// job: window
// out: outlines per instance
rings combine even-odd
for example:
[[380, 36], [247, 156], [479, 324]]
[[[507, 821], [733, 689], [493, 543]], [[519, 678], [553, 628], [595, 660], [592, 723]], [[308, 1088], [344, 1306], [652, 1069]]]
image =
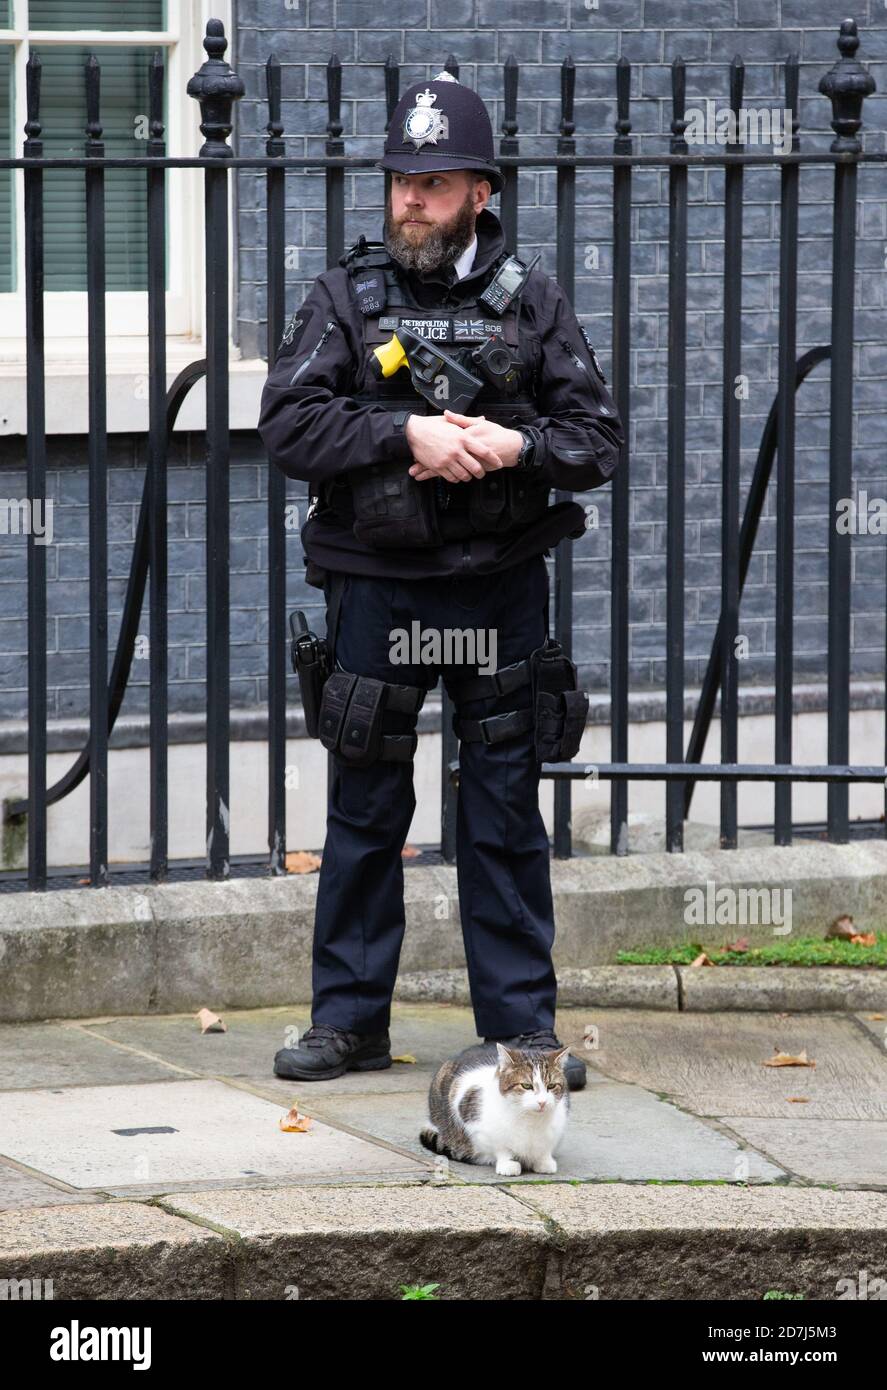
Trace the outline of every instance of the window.
[[[38, 54], [42, 67], [40, 117], [45, 156], [83, 155], [86, 121], [84, 70], [89, 53], [95, 53], [101, 68], [101, 135], [109, 156], [141, 155], [146, 152], [149, 67], [156, 49], [165, 56], [166, 142], [173, 153], [197, 153], [199, 109], [185, 91], [188, 79], [204, 59], [201, 43], [206, 18], [220, 10], [230, 37], [229, 5], [210, 0], [0, 0], [0, 156], [20, 155], [26, 118], [25, 80], [29, 53]], [[47, 170], [44, 176], [44, 234], [46, 339], [86, 336], [86, 233], [83, 171]], [[107, 330], [110, 337], [143, 337], [147, 330], [146, 178], [143, 170], [107, 170], [105, 180], [106, 207]], [[201, 176], [178, 171], [167, 174], [167, 323], [170, 336], [199, 333], [202, 247], [199, 218]], [[24, 223], [22, 171], [0, 171], [0, 341], [7, 361], [18, 354], [13, 343], [24, 336]]]

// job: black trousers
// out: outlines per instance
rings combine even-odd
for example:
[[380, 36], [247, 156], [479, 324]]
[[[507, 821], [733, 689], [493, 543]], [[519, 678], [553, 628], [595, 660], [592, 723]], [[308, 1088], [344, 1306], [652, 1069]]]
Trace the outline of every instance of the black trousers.
[[[498, 744], [461, 743], [457, 827], [458, 907], [478, 1037], [503, 1036], [554, 1026], [556, 981], [551, 955], [554, 933], [548, 839], [538, 805], [539, 767], [534, 758], [533, 730]], [[403, 849], [414, 810], [413, 763], [378, 762], [366, 768], [349, 768], [334, 757], [314, 930], [312, 1021], [366, 1033], [386, 1030], [405, 928]], [[497, 669], [527, 657], [547, 636], [548, 575], [542, 555], [493, 575], [413, 580], [348, 575], [343, 592], [335, 651], [336, 660], [346, 671], [390, 682], [433, 688], [441, 675], [461, 717], [476, 719], [531, 705], [529, 685], [507, 695], [459, 702], [452, 685], [477, 673], [477, 667], [391, 664], [391, 633], [419, 621], [423, 629], [485, 629], [495, 631]], [[415, 716], [386, 714], [386, 732], [411, 732]], [[435, 908], [452, 920], [457, 904], [443, 901]]]

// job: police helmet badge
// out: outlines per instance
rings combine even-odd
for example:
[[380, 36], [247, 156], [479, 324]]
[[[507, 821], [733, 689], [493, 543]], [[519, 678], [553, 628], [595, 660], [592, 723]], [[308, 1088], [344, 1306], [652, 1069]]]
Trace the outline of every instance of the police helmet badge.
[[425, 143], [437, 144], [439, 138], [448, 139], [448, 118], [443, 112], [431, 109], [437, 98], [437, 93], [432, 93], [427, 86], [425, 91], [416, 95], [416, 105], [410, 109], [404, 121], [403, 129], [404, 141], [411, 140], [417, 153]]

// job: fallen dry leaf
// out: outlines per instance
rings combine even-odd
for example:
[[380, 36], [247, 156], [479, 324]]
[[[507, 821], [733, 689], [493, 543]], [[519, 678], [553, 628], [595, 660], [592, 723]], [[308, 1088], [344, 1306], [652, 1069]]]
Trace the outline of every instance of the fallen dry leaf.
[[392, 1062], [397, 1062], [415, 1064], [417, 1059], [411, 1054], [401, 1054], [403, 1055], [396, 1056], [392, 1058]]
[[305, 851], [289, 852], [285, 857], [285, 867], [287, 872], [301, 874], [313, 872], [319, 869], [321, 862], [321, 858], [313, 853]]
[[295, 1103], [285, 1117], [281, 1117], [279, 1121], [279, 1127], [284, 1132], [306, 1132], [309, 1128], [311, 1121], [310, 1117], [300, 1115]]
[[785, 1099], [792, 1103], [809, 1103], [809, 1097], [790, 1096]]
[[750, 947], [750, 943], [748, 938], [739, 938], [736, 942], [725, 945], [724, 949], [733, 953], [744, 953], [748, 951]]
[[714, 966], [715, 964], [703, 950], [691, 963], [691, 967]]
[[772, 1058], [765, 1061], [761, 1065], [774, 1067], [789, 1066], [798, 1066], [815, 1067], [816, 1062], [808, 1059], [805, 1050], [796, 1055], [783, 1053], [776, 1049]]
[[199, 1010], [196, 1017], [200, 1023], [201, 1029], [201, 1033], [213, 1032], [214, 1033], [223, 1033], [228, 1030], [221, 1018], [213, 1013], [208, 1009], [204, 1007]]
[[881, 1013], [876, 1013], [867, 1016], [869, 1021], [883, 1021], [887, 1016]]
[[853, 917], [848, 914], [842, 914], [834, 919], [826, 934], [825, 939], [839, 938], [848, 940], [858, 933], [853, 924]]
[[856, 935], [850, 938], [852, 944], [867, 947], [872, 947], [876, 945], [876, 936], [874, 932]]
[[402, 858], [413, 858], [417, 857], [422, 853], [419, 849], [412, 845], [406, 844], [401, 852]]

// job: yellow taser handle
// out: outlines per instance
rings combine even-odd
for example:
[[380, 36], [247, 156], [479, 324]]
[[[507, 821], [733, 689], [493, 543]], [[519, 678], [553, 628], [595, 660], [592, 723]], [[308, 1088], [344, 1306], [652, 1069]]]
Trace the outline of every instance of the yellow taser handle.
[[407, 365], [407, 357], [400, 341], [395, 333], [388, 342], [374, 349], [374, 355], [378, 362], [383, 377], [389, 377], [398, 371], [402, 366]]

